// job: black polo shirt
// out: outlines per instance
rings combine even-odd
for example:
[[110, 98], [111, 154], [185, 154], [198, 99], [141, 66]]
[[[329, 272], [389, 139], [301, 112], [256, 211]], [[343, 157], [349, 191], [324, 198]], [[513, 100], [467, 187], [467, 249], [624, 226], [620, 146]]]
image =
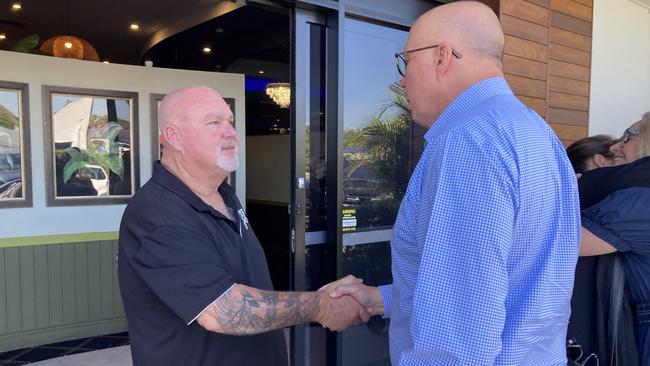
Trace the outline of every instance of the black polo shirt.
[[194, 320], [201, 312], [236, 283], [266, 290], [273, 290], [264, 253], [245, 216], [242, 208], [232, 188], [225, 183], [220, 186], [219, 191], [228, 207], [234, 211], [235, 221], [231, 221], [206, 204], [175, 176], [156, 161], [152, 179], [131, 198], [122, 218], [119, 239], [118, 270], [121, 292], [128, 321], [134, 365], [287, 365], [286, 344], [281, 330], [250, 336], [230, 336], [207, 331]]

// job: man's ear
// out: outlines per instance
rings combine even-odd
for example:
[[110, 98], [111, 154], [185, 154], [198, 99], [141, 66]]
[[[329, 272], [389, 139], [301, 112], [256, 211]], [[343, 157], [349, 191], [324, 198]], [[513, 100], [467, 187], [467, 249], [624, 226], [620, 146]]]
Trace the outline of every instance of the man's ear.
[[170, 146], [176, 150], [180, 149], [182, 138], [181, 134], [177, 127], [171, 123], [167, 123], [162, 129], [161, 133], [164, 139]]
[[437, 59], [436, 67], [437, 67], [439, 72], [446, 73], [449, 67], [449, 65], [453, 56], [451, 47], [444, 43], [442, 43], [437, 47], [435, 49], [435, 55]]

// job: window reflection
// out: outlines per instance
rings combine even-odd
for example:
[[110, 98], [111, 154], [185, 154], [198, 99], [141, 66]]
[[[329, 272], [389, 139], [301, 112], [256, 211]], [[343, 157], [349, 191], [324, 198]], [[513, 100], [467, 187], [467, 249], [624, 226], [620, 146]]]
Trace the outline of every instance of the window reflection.
[[395, 69], [393, 54], [402, 49], [407, 37], [407, 32], [352, 20], [346, 19], [345, 79], [344, 164], [344, 179], [343, 184], [344, 198], [343, 211], [352, 220], [344, 222], [344, 232], [348, 232], [381, 227], [392, 226], [407, 186], [410, 173], [418, 159], [420, 149], [415, 149], [419, 144], [414, 143], [418, 138], [411, 122], [410, 111], [403, 91], [398, 85], [399, 76]]
[[57, 196], [120, 196], [132, 194], [131, 175], [131, 101], [126, 99], [99, 98], [97, 97], [54, 94], [52, 98], [52, 129], [54, 144], [56, 191]]
[[0, 199], [23, 198], [23, 173], [21, 167], [21, 129], [20, 106], [20, 96], [19, 91], [0, 89]]
[[325, 42], [325, 31], [322, 26], [315, 24], [310, 24], [310, 58], [312, 62], [310, 67], [309, 86], [309, 118], [307, 124], [305, 140], [306, 154], [305, 164], [306, 188], [306, 231], [311, 232], [325, 230], [326, 226], [326, 183], [327, 179], [326, 162], [326, 149], [325, 140], [326, 136], [325, 123], [325, 54], [322, 49]]

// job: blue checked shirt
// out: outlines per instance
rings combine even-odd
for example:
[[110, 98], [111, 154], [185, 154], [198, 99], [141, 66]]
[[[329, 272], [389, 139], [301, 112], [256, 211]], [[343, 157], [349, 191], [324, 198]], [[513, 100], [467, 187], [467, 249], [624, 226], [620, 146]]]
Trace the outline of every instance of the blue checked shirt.
[[565, 339], [569, 315], [575, 265], [577, 260], [580, 236], [580, 216], [576, 179], [563, 147], [547, 124], [534, 112], [517, 100], [503, 78], [494, 78], [479, 82], [462, 93], [443, 113], [425, 135], [426, 147], [412, 176], [395, 224], [392, 242], [392, 260], [393, 284], [379, 287], [385, 303], [385, 316], [391, 318], [389, 333], [392, 365], [566, 365]]

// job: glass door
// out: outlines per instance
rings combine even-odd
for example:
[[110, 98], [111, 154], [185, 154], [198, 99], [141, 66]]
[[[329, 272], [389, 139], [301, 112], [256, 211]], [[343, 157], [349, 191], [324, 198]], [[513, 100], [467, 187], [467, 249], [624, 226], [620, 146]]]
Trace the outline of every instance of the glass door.
[[[294, 83], [294, 100], [292, 162], [293, 175], [292, 206], [292, 288], [297, 291], [315, 291], [324, 284], [348, 274], [353, 274], [372, 286], [391, 282], [390, 255], [390, 240], [393, 224], [412, 169], [419, 158], [424, 131], [412, 125], [403, 92], [394, 84], [400, 79], [395, 67], [394, 53], [403, 50], [407, 35], [407, 30], [346, 18], [339, 13], [323, 14], [295, 9]], [[328, 332], [318, 325], [304, 325], [292, 329], [292, 356], [295, 365], [389, 365], [387, 322], [377, 316], [371, 322], [353, 327], [342, 333]]]
[[[341, 66], [344, 75], [341, 92], [343, 101], [342, 200], [340, 208], [342, 215], [341, 275], [353, 274], [373, 286], [392, 283], [390, 243], [393, 225], [412, 170], [419, 157], [423, 131], [416, 128], [410, 121], [410, 114], [403, 91], [397, 85], [400, 78], [395, 65], [394, 53], [402, 51], [408, 35], [405, 30], [346, 17], [344, 22], [343, 39], [343, 60]], [[342, 334], [341, 349], [343, 365], [390, 365], [388, 346], [388, 322], [380, 317], [373, 317], [369, 323], [352, 327]]]

